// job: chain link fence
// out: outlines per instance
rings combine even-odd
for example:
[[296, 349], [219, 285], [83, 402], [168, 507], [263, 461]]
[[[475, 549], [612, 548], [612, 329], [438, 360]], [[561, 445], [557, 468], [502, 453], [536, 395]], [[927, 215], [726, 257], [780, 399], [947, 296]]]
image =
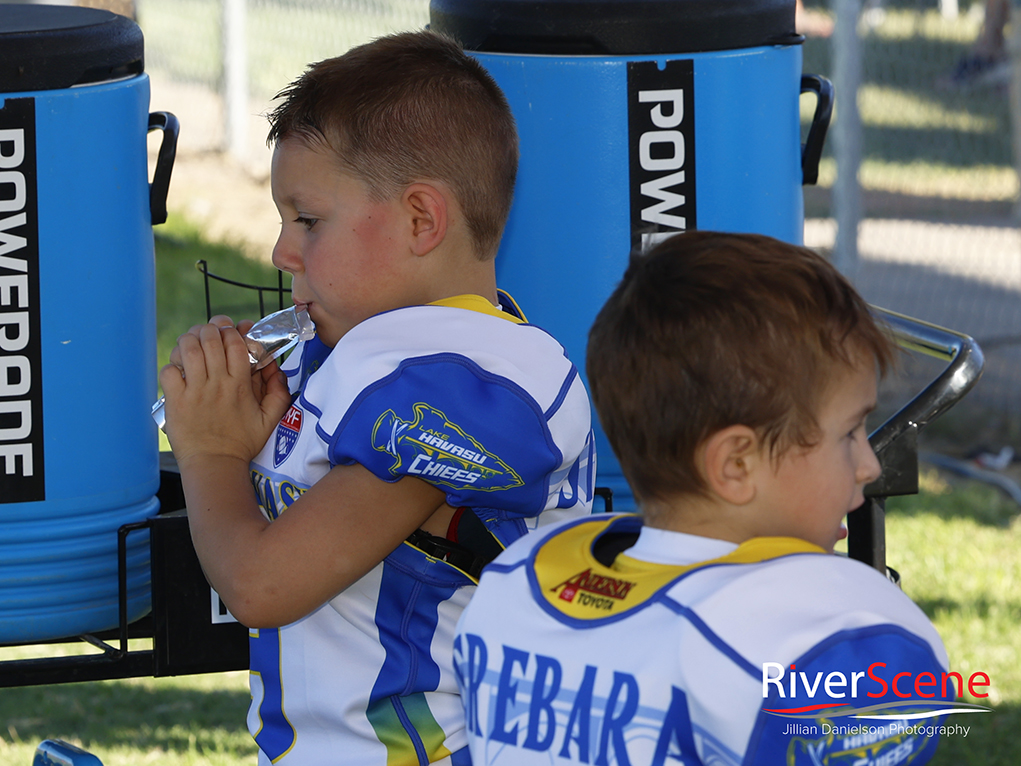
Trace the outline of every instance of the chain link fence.
[[[986, 365], [982, 380], [960, 408], [963, 412], [987, 409], [1012, 431], [1021, 412], [1021, 237], [1016, 227], [1019, 187], [1012, 146], [1010, 0], [977, 0], [969, 5], [931, 0], [851, 0], [858, 27], [850, 30], [835, 25], [842, 1], [811, 3], [805, 6], [811, 32], [804, 46], [805, 71], [828, 75], [838, 83], [834, 127], [821, 170], [819, 187], [806, 189], [806, 243], [834, 257], [871, 303], [974, 336], [985, 351]], [[861, 155], [840, 168], [847, 175], [858, 165], [860, 222], [842, 215], [837, 156], [841, 155], [841, 118], [848, 119], [847, 93], [841, 91], [837, 57], [842, 33], [844, 45], [854, 45], [860, 62], [856, 104]], [[933, 373], [932, 362], [911, 358], [895, 388], [912, 389]], [[837, 221], [857, 229], [850, 233], [857, 253], [842, 258]]]
[[[429, 0], [248, 0], [243, 9], [248, 59], [247, 86], [251, 97], [267, 100], [301, 73], [308, 63], [337, 55], [356, 45], [391, 32], [423, 28], [428, 22]], [[223, 85], [225, 9], [231, 5], [220, 0], [137, 0], [137, 16], [146, 38], [146, 69], [221, 91]]]

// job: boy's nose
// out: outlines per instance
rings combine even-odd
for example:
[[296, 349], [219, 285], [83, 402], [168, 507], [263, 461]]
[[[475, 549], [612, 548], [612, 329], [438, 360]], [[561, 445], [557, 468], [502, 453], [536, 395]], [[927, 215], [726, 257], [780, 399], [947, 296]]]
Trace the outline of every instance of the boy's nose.
[[881, 476], [882, 468], [875, 453], [870, 444], [866, 444], [862, 460], [859, 466], [858, 477], [859, 483], [866, 484], [873, 482]]
[[276, 242], [273, 249], [271, 260], [274, 266], [282, 271], [290, 273], [294, 273], [301, 262], [296, 249], [287, 242], [285, 235], [281, 233]]

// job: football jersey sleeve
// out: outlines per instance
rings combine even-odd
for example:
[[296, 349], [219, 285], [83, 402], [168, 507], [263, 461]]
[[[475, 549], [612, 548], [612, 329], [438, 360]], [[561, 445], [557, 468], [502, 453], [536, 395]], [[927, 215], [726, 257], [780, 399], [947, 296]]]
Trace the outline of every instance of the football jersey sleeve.
[[791, 766], [870, 763], [922, 765], [931, 759], [938, 744], [943, 717], [937, 713], [955, 699], [957, 688], [952, 674], [948, 674], [926, 641], [899, 626], [885, 624], [841, 632], [828, 638], [788, 666], [777, 663], [763, 664], [763, 703], [748, 746], [744, 763], [751, 765], [784, 764]]
[[405, 360], [392, 373], [361, 391], [328, 441], [332, 464], [359, 463], [383, 480], [395, 481], [405, 476], [415, 476], [445, 491], [450, 505], [498, 508], [518, 516], [534, 516], [546, 507], [551, 484], [564, 461], [548, 425], [553, 412], [545, 412], [522, 385], [488, 371], [464, 356], [449, 353]]

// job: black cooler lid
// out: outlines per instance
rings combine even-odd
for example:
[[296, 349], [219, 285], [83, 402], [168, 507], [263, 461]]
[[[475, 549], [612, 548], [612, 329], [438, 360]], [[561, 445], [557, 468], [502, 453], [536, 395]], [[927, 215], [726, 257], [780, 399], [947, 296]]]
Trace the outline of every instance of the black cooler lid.
[[688, 53], [799, 43], [804, 39], [795, 31], [795, 0], [430, 0], [431, 29], [457, 39], [465, 49], [474, 51], [558, 55], [626, 55]]
[[104, 10], [72, 6], [56, 6], [25, 4], [0, 4], [0, 93], [9, 93], [63, 89], [75, 85], [103, 82], [140, 74], [143, 70], [143, 35], [137, 24], [128, 18]]

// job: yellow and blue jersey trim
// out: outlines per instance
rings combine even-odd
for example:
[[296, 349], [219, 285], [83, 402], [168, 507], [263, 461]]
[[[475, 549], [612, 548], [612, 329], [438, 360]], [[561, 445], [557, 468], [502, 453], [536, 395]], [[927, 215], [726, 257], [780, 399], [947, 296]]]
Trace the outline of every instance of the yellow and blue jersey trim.
[[661, 599], [665, 591], [682, 578], [710, 567], [754, 564], [794, 554], [825, 554], [823, 549], [807, 541], [788, 537], [761, 537], [749, 539], [725, 556], [685, 566], [657, 564], [637, 560], [621, 552], [609, 564], [601, 562], [595, 553], [596, 545], [607, 535], [637, 535], [642, 526], [641, 517], [630, 514], [588, 517], [567, 526], [541, 543], [531, 554], [527, 563], [527, 571], [534, 598], [549, 614], [576, 627], [592, 627], [620, 619]]
[[500, 300], [500, 307], [495, 306], [488, 300], [476, 294], [465, 294], [446, 298], [431, 302], [430, 305], [458, 308], [475, 311], [479, 313], [504, 319], [517, 324], [526, 324], [527, 320], [516, 302], [510, 295], [502, 291], [498, 291], [498, 296]]

